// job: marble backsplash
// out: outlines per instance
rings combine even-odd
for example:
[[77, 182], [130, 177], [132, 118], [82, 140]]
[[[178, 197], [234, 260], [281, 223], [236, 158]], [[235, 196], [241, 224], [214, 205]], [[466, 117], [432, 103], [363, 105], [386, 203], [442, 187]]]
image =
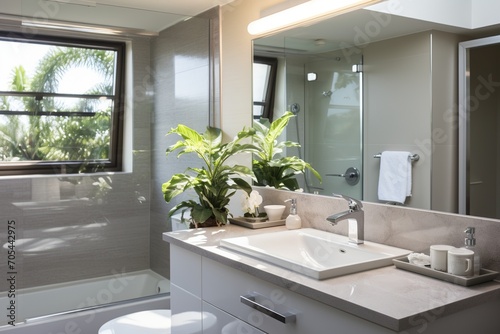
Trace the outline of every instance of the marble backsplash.
[[[476, 228], [477, 248], [481, 256], [482, 267], [500, 272], [500, 221], [496, 220], [402, 207], [371, 203], [363, 203], [365, 214], [365, 240], [403, 248], [418, 252], [429, 254], [429, 247], [434, 244], [445, 244], [460, 247], [464, 246], [465, 228], [469, 226]], [[333, 227], [325, 218], [337, 212], [347, 210], [347, 202], [342, 199], [325, 196], [279, 190], [271, 188], [255, 187], [263, 197], [263, 205], [272, 204], [283, 204], [284, 200], [291, 198], [297, 198], [297, 211], [302, 220], [302, 226], [329, 231], [347, 236], [347, 221], [341, 222]], [[288, 215], [290, 204], [285, 202], [287, 207], [283, 216]]]

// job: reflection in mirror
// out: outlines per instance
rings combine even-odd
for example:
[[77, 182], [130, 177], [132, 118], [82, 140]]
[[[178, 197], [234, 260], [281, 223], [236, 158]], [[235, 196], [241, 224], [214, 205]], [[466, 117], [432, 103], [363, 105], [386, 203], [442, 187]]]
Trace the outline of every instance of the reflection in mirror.
[[253, 119], [266, 118], [272, 120], [273, 118], [273, 109], [276, 83], [277, 63], [278, 63], [276, 58], [268, 57], [261, 57], [255, 56], [253, 64]]
[[463, 147], [460, 151], [460, 212], [468, 214], [500, 219], [500, 164], [499, 158], [497, 153], [500, 148], [500, 120], [498, 108], [500, 77], [500, 70], [495, 62], [500, 55], [500, 36], [494, 36], [460, 43], [460, 100], [465, 107], [461, 112], [460, 140], [464, 143]]
[[[260, 82], [259, 78], [264, 77], [258, 67], [262, 59], [274, 59], [282, 66], [278, 67], [280, 86], [286, 87], [286, 110], [291, 111], [297, 116], [290, 121], [287, 131], [287, 138], [300, 143], [302, 148], [293, 153], [291, 148], [287, 154], [295, 154], [311, 164], [323, 177], [322, 183], [307, 171], [301, 182], [301, 187], [309, 192], [328, 195], [335, 191], [357, 198], [362, 198], [362, 184], [359, 180], [360, 172], [355, 176], [346, 175], [347, 169], [362, 170], [362, 154], [361, 147], [362, 125], [361, 119], [362, 111], [362, 76], [361, 71], [362, 55], [347, 57], [340, 51], [328, 51], [320, 53], [311, 53], [300, 49], [301, 40], [293, 38], [285, 38], [286, 53], [282, 54], [278, 51], [255, 44], [254, 67], [254, 108], [260, 95], [260, 91], [255, 89], [256, 82]], [[323, 40], [316, 40], [315, 45], [324, 45]], [[274, 110], [277, 115], [282, 114], [284, 109]]]
[[[275, 57], [278, 61], [278, 67], [274, 108], [275, 116], [293, 108], [298, 111], [286, 130], [286, 137], [301, 144], [301, 149], [289, 149], [286, 154], [302, 157], [321, 173], [323, 181], [320, 185], [306, 174], [301, 184], [305, 191], [328, 195], [335, 192], [373, 202], [387, 203], [378, 199], [378, 184], [381, 160], [373, 158], [384, 151], [407, 151], [421, 157], [412, 163], [412, 196], [405, 199], [404, 206], [458, 213], [458, 154], [457, 103], [458, 99], [457, 46], [462, 41], [500, 32], [499, 27], [475, 30], [362, 9], [303, 27], [299, 27], [254, 40], [254, 56]], [[349, 182], [355, 176], [350, 167], [359, 171], [359, 183]], [[474, 215], [483, 216], [480, 211]]]

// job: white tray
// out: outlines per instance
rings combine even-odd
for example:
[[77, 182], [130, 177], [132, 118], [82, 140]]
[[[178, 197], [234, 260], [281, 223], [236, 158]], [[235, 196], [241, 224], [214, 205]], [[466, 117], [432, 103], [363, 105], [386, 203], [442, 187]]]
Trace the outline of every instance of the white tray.
[[270, 221], [269, 220], [262, 222], [251, 222], [247, 221], [244, 217], [237, 217], [235, 218], [229, 218], [229, 221], [233, 224], [253, 229], [257, 229], [261, 228], [272, 227], [278, 226], [285, 225], [285, 221], [283, 218], [282, 220]]
[[431, 277], [439, 279], [456, 284], [464, 286], [470, 286], [490, 281], [495, 279], [499, 273], [497, 272], [481, 268], [480, 273], [478, 276], [469, 277], [459, 276], [436, 270], [432, 269], [429, 267], [416, 265], [409, 263], [407, 257], [402, 257], [404, 258], [393, 259], [394, 265], [398, 268], [410, 271]]

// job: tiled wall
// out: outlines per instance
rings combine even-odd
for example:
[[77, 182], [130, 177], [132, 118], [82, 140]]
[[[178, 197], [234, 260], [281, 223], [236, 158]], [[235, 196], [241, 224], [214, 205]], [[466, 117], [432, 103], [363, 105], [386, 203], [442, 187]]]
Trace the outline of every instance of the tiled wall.
[[[7, 250], [5, 246], [8, 220], [16, 220], [16, 255], [17, 289], [113, 274], [117, 272], [141, 270], [149, 268], [150, 156], [150, 129], [151, 101], [146, 94], [133, 100], [133, 105], [128, 104], [130, 112], [125, 117], [125, 122], [134, 125], [127, 134], [133, 150], [132, 172], [103, 176], [110, 188], [106, 189], [95, 184], [98, 180], [99, 175], [0, 178], [0, 239], [2, 243], [0, 262], [0, 273], [7, 273]], [[135, 38], [129, 41], [133, 51], [127, 56], [133, 71], [128, 82], [130, 92], [137, 93], [144, 89], [150, 63], [150, 41], [146, 38]], [[0, 291], [6, 291], [7, 283], [4, 279], [0, 281]]]
[[[99, 180], [97, 175], [85, 176], [0, 178], [0, 215], [1, 221], [0, 238], [3, 246], [7, 238], [7, 224], [10, 219], [16, 222], [16, 252], [17, 289], [108, 275], [118, 272], [139, 270], [151, 268], [164, 276], [169, 277], [169, 258], [168, 245], [161, 240], [161, 233], [170, 229], [166, 215], [173, 204], [167, 205], [163, 200], [161, 185], [175, 172], [182, 172], [194, 161], [187, 157], [177, 160], [173, 154], [167, 161], [164, 150], [178, 139], [164, 136], [173, 127], [182, 122], [202, 132], [209, 123], [209, 111], [219, 105], [218, 95], [209, 96], [209, 87], [218, 85], [218, 78], [210, 74], [219, 69], [209, 61], [210, 54], [218, 59], [218, 53], [209, 48], [209, 34], [217, 31], [218, 8], [203, 14], [205, 18], [194, 18], [165, 30], [156, 38], [134, 38], [129, 41], [132, 48], [129, 56], [131, 73], [128, 91], [130, 112], [124, 120], [131, 126], [124, 141], [130, 141], [133, 150], [131, 172], [104, 177], [111, 188], [104, 191], [93, 183]], [[7, 247], [1, 247], [0, 272], [7, 273]], [[1, 280], [0, 292], [7, 290], [7, 280]], [[156, 108], [153, 115], [153, 104]]]
[[165, 136], [168, 131], [180, 124], [185, 124], [201, 132], [205, 131], [210, 119], [211, 104], [217, 104], [210, 92], [212, 64], [210, 62], [210, 34], [213, 23], [207, 16], [217, 15], [217, 9], [201, 17], [197, 17], [178, 24], [162, 32], [152, 43], [152, 60], [155, 85], [155, 107], [151, 139], [153, 143], [152, 168], [151, 243], [151, 269], [169, 278], [169, 245], [161, 240], [161, 234], [171, 229], [167, 211], [182, 200], [192, 197], [193, 193], [183, 195], [168, 204], [164, 201], [161, 186], [175, 173], [184, 172], [188, 166], [199, 166], [199, 160], [193, 156], [185, 155], [177, 159], [176, 154], [172, 154], [167, 158], [165, 154], [166, 149], [180, 139], [177, 135]]
[[[471, 226], [476, 228], [477, 248], [481, 255], [481, 267], [500, 272], [500, 224], [498, 220], [465, 216], [440, 212], [400, 207], [371, 203], [364, 203], [365, 217], [365, 240], [403, 248], [416, 252], [422, 252], [428, 254], [430, 245], [437, 244], [446, 244], [461, 248], [464, 244], [464, 231], [466, 227]], [[264, 198], [263, 204], [282, 204], [285, 199], [292, 198], [297, 198], [297, 206], [298, 214], [302, 219], [303, 227], [310, 227], [344, 235], [347, 235], [347, 221], [343, 221], [333, 227], [329, 223], [326, 218], [332, 214], [347, 210], [347, 202], [342, 199], [324, 196], [301, 193], [295, 193], [269, 188], [255, 187]], [[288, 215], [289, 205], [287, 202], [287, 208], [284, 215]]]

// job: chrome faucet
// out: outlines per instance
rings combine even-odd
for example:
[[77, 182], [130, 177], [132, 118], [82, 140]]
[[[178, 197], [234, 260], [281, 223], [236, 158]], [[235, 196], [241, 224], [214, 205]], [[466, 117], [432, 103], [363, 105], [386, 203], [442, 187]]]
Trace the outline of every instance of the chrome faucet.
[[332, 225], [336, 225], [339, 222], [343, 220], [348, 220], [348, 232], [349, 242], [357, 244], [364, 244], [364, 215], [363, 206], [360, 201], [355, 199], [348, 196], [343, 195], [333, 194], [334, 197], [338, 197], [343, 198], [348, 201], [349, 209], [346, 211], [340, 212], [327, 217], [327, 219]]

